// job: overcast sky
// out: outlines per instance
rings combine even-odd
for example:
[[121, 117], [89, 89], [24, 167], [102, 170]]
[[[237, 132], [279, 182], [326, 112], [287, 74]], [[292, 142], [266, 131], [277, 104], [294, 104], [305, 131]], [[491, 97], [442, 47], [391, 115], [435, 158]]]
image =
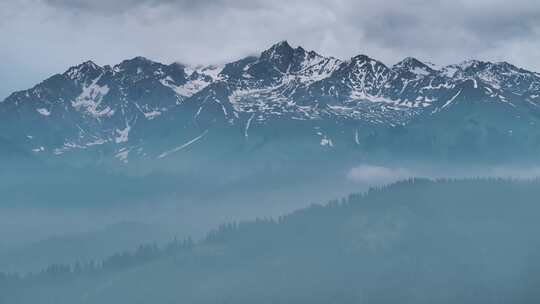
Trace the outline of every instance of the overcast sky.
[[439, 64], [449, 64], [472, 58], [496, 61], [507, 61], [540, 72], [540, 3], [536, 0], [289, 0], [56, 0], [0, 0], [0, 81], [0, 99], [15, 90], [27, 88], [55, 73], [62, 72], [70, 66], [90, 59], [101, 65], [117, 63], [123, 59], [141, 55], [165, 63], [178, 61], [190, 64], [220, 63], [257, 53], [277, 41], [288, 40], [292, 46], [300, 45], [323, 54], [345, 59], [358, 54], [367, 54], [388, 64], [392, 64], [409, 55]]

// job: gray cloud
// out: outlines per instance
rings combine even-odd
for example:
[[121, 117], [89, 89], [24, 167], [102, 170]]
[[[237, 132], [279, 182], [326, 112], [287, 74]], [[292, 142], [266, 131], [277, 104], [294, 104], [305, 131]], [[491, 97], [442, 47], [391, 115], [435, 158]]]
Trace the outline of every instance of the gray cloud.
[[364, 53], [391, 65], [404, 57], [411, 56], [441, 64], [447, 64], [471, 58], [498, 61], [503, 60], [540, 72], [540, 4], [535, 0], [448, 0], [436, 1], [428, 0], [388, 1], [363, 0], [170, 0], [5, 0], [0, 3], [0, 30], [2, 67], [0, 71], [0, 97], [13, 90], [28, 87], [49, 75], [90, 58], [101, 64], [113, 64], [123, 59], [139, 55], [166, 62], [177, 61], [194, 64], [223, 62], [258, 52], [276, 41], [286, 39], [292, 43], [335, 57], [345, 58]]
[[244, 10], [263, 8], [267, 6], [264, 1], [258, 0], [248, 1], [250, 0], [164, 0], [118, 0], [114, 1], [104, 0], [95, 0], [91, 1], [85, 0], [42, 0], [47, 5], [60, 9], [65, 9], [72, 12], [86, 14], [90, 13], [106, 15], [121, 14], [141, 9], [157, 9], [162, 8], [171, 11], [171, 10], [177, 14], [182, 13], [207, 12], [214, 10], [227, 10], [231, 9]]
[[347, 179], [354, 182], [369, 186], [386, 184], [409, 178], [422, 176], [420, 174], [416, 173], [404, 168], [395, 168], [380, 166], [373, 165], [363, 164], [350, 169], [347, 173]]

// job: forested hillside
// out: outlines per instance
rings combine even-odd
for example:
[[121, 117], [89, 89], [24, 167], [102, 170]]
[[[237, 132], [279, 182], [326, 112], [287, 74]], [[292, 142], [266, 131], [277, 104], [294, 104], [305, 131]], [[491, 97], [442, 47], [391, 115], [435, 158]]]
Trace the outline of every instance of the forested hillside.
[[535, 286], [540, 284], [540, 240], [537, 236], [540, 189], [540, 181], [480, 180], [438, 180], [413, 179], [348, 197], [325, 205], [316, 205], [279, 218], [223, 225], [201, 241], [176, 240], [161, 249], [154, 245], [141, 246], [135, 252], [117, 254], [101, 262], [50, 267], [37, 275], [0, 275], [0, 303], [243, 303], [532, 303], [540, 299], [540, 294]]

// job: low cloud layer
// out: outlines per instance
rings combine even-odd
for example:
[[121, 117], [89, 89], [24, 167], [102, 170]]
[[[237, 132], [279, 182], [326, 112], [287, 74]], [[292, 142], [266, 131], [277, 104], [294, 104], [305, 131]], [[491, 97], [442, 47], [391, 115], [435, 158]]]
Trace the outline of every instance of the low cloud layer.
[[413, 177], [418, 177], [418, 175], [407, 169], [401, 168], [393, 168], [381, 166], [369, 165], [360, 165], [349, 170], [347, 174], [347, 178], [351, 181], [361, 184], [370, 186], [386, 184]]
[[422, 166], [415, 168], [398, 167], [367, 164], [363, 164], [350, 168], [345, 177], [350, 181], [360, 185], [371, 186], [377, 186], [391, 183], [410, 178], [428, 178], [432, 179], [447, 178], [463, 179], [464, 178], [492, 178], [515, 179], [523, 179], [527, 180], [540, 179], [540, 166], [535, 165], [531, 166], [500, 165], [491, 167], [477, 167], [473, 168], [459, 167], [454, 166], [450, 167], [430, 167]]
[[529, 69], [540, 71], [540, 6], [535, 0], [461, 0], [451, 1], [411, 0], [407, 1], [343, 0], [276, 0], [272, 1], [254, 0], [116, 0], [8, 0], [0, 2], [0, 30], [2, 67], [0, 71], [0, 97], [12, 91], [28, 87], [48, 76], [87, 59], [92, 59], [101, 64], [113, 64], [125, 58], [141, 55], [165, 62], [180, 61], [191, 64], [224, 62], [257, 52], [280, 40], [287, 39], [294, 45], [300, 45], [327, 55], [344, 58], [364, 53], [391, 65], [407, 55], [441, 64], [446, 64], [472, 58], [499, 61], [504, 60]]

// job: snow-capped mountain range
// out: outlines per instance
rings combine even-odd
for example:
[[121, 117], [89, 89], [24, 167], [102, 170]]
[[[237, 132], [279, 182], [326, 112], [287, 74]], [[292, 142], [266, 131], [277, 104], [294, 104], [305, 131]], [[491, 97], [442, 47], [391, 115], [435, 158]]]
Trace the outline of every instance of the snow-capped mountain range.
[[[279, 128], [288, 123], [303, 125], [318, 146], [333, 148], [341, 139], [330, 137], [332, 133], [343, 134], [343, 140], [358, 146], [366, 129], [402, 127], [448, 117], [448, 113], [470, 103], [500, 109], [501, 117], [507, 115], [522, 125], [535, 126], [540, 115], [540, 74], [522, 69], [505, 62], [494, 63], [473, 60], [443, 67], [439, 67], [409, 57], [391, 67], [364, 54], [345, 60], [324, 56], [301, 47], [293, 48], [285, 40], [272, 46], [259, 55], [218, 66], [191, 67], [177, 63], [166, 65], [138, 56], [114, 66], [101, 66], [88, 61], [49, 78], [30, 89], [13, 93], [0, 103], [1, 137], [36, 155], [60, 156], [70, 152], [98, 150], [126, 163], [134, 155], [151, 158], [165, 158], [196, 143], [214, 130], [233, 130], [246, 141], [259, 129]], [[325, 129], [325, 125], [339, 125], [338, 131]], [[459, 116], [463, 118], [471, 114], [461, 111]], [[510, 127], [500, 133], [517, 131]]]

